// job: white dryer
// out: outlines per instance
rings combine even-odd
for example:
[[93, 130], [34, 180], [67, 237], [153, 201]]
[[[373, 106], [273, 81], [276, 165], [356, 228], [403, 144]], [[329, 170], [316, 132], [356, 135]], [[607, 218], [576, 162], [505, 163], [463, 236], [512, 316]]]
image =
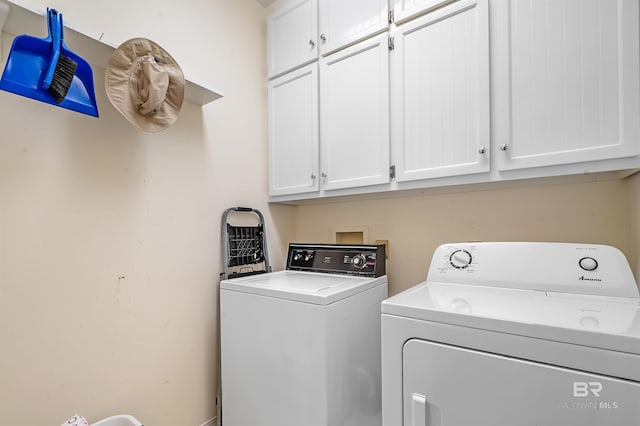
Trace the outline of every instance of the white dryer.
[[627, 426], [640, 424], [640, 300], [638, 290], [627, 261], [620, 251], [610, 246], [560, 243], [460, 243], [440, 246], [434, 254], [426, 282], [388, 299], [382, 303], [383, 426], [578, 426]]
[[362, 246], [290, 244], [286, 270], [221, 281], [222, 426], [373, 426], [381, 424], [381, 355], [380, 304], [387, 296], [387, 279], [385, 273], [384, 246]]

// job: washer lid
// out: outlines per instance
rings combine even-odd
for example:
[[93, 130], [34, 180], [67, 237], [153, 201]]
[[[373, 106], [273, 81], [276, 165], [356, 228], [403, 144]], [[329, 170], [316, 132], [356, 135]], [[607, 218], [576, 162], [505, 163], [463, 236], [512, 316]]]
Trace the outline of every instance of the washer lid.
[[486, 330], [625, 352], [640, 355], [640, 299], [559, 293], [543, 291], [480, 286], [446, 283], [429, 282], [421, 284], [382, 302], [382, 313], [391, 315]]
[[320, 305], [327, 305], [368, 289], [387, 282], [386, 276], [371, 278], [335, 274], [317, 273], [285, 270], [229, 280], [221, 281], [221, 289], [241, 292]]

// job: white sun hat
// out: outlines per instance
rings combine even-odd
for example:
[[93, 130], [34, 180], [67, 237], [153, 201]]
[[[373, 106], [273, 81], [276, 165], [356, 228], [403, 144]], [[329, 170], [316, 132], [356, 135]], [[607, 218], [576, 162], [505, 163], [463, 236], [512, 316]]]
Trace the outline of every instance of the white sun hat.
[[185, 82], [183, 72], [172, 56], [156, 43], [145, 38], [133, 38], [121, 44], [113, 53], [105, 69], [105, 87], [108, 98], [114, 107], [131, 123], [144, 131], [151, 132], [157, 132], [165, 129], [176, 121], [183, 103]]

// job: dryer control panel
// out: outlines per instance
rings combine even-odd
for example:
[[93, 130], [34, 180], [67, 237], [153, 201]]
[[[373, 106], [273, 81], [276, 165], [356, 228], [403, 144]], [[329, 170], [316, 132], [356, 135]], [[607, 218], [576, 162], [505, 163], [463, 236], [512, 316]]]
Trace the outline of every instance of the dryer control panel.
[[564, 243], [518, 242], [479, 242], [447, 244], [438, 247], [433, 256], [427, 280], [433, 282], [463, 284], [535, 290], [550, 292], [622, 297], [639, 297], [638, 289], [625, 256], [616, 248], [604, 245]]
[[366, 277], [377, 277], [385, 275], [385, 252], [384, 245], [353, 245], [331, 244], [311, 244], [291, 243], [288, 250], [287, 265], [288, 270], [354, 275]]

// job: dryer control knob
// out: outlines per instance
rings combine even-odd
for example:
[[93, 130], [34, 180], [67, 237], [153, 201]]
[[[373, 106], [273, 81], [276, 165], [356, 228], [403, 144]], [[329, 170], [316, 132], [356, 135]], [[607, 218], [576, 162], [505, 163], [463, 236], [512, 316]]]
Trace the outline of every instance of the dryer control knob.
[[598, 263], [595, 258], [589, 257], [584, 257], [579, 260], [579, 266], [584, 270], [589, 271], [593, 271], [597, 269], [598, 267]]
[[464, 269], [470, 266], [472, 262], [472, 257], [471, 253], [466, 250], [458, 249], [453, 252], [450, 256], [449, 259], [450, 264], [455, 268], [460, 269]]

